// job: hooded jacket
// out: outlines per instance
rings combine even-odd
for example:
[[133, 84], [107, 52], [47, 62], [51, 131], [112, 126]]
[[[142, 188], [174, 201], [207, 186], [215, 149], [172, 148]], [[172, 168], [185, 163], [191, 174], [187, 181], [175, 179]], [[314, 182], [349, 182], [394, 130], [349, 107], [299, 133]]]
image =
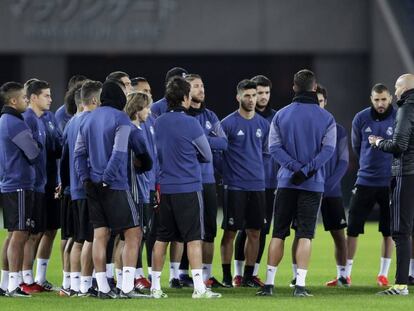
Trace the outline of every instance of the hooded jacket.
[[114, 190], [128, 190], [127, 166], [128, 158], [128, 142], [131, 129], [130, 121], [126, 113], [122, 111], [126, 103], [126, 97], [119, 85], [113, 81], [106, 81], [103, 85], [101, 95], [101, 106], [92, 111], [89, 117], [85, 119], [81, 122], [78, 136], [76, 140], [74, 155], [75, 167], [82, 183], [89, 179], [96, 183], [104, 183]]
[[19, 112], [13, 108], [8, 106], [4, 106], [1, 111], [0, 124], [0, 150], [3, 150], [0, 154], [0, 165], [1, 187], [1, 192], [12, 192], [20, 190], [34, 190], [35, 170], [33, 164], [37, 162], [41, 153], [41, 149], [38, 143], [34, 138], [30, 129]]

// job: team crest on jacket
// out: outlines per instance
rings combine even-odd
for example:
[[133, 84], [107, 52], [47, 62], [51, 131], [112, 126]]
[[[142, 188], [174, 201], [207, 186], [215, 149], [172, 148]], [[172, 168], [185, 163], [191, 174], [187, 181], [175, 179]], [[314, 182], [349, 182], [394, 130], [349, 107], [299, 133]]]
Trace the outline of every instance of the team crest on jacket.
[[258, 138], [262, 137], [262, 133], [261, 129], [257, 129], [256, 131], [256, 135]]
[[393, 128], [392, 127], [388, 127], [387, 131], [386, 132], [387, 135], [389, 136], [393, 135]]
[[205, 125], [206, 129], [210, 130], [212, 127], [211, 123], [208, 121], [206, 121]]

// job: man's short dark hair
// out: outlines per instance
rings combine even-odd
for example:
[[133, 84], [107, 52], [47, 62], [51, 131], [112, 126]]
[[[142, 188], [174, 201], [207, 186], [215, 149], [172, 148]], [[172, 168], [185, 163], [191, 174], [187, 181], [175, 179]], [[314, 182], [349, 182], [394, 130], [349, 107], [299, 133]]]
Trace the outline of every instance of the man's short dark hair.
[[197, 74], [189, 74], [185, 76], [185, 80], [188, 82], [190, 82], [196, 79], [198, 79], [202, 80], [201, 76]]
[[99, 91], [100, 91], [102, 87], [102, 83], [100, 81], [96, 81], [88, 80], [83, 83], [81, 87], [81, 99], [84, 104], [88, 104], [94, 96], [96, 96]]
[[10, 99], [14, 96], [16, 92], [20, 91], [24, 88], [22, 84], [17, 82], [5, 82], [0, 88], [0, 104], [1, 108], [5, 105], [9, 105], [10, 101]]
[[386, 92], [390, 93], [389, 89], [385, 85], [381, 83], [378, 83], [374, 85], [371, 90], [371, 94], [372, 92], [379, 93]]
[[125, 84], [120, 80], [112, 79], [107, 79], [103, 82], [110, 82], [114, 83], [119, 86], [122, 90], [125, 90], [126, 88]]
[[315, 74], [311, 71], [307, 69], [305, 69], [298, 71], [294, 76], [294, 84], [297, 88], [297, 92], [301, 92], [312, 91], [313, 89], [314, 84], [316, 83], [316, 79]]
[[76, 91], [80, 90], [84, 82], [80, 81], [82, 82], [77, 82], [73, 87], [66, 92], [64, 101], [65, 107], [66, 112], [70, 115], [73, 116], [77, 111], [77, 107], [76, 103], [75, 98]]
[[131, 79], [131, 86], [136, 86], [140, 83], [146, 82], [147, 83], [148, 83], [147, 79], [143, 77], [135, 77]]
[[39, 81], [40, 80], [36, 78], [32, 78], [28, 80], [24, 83], [24, 87], [27, 88], [28, 86], [29, 85], [35, 81]]
[[168, 105], [168, 108], [174, 108], [181, 107], [184, 100], [184, 96], [189, 97], [189, 95], [191, 87], [190, 85], [184, 78], [176, 76], [171, 79], [167, 84], [166, 88], [165, 97], [167, 101]]
[[42, 90], [46, 89], [50, 89], [50, 84], [49, 86], [48, 82], [41, 80], [37, 80], [33, 81], [27, 85], [26, 92], [27, 98], [28, 96], [29, 100], [32, 94], [38, 95], [37, 96], [41, 94]]
[[272, 88], [272, 82], [266, 76], [262, 75], [257, 75], [250, 80], [254, 82], [255, 82], [257, 86], [266, 87]]
[[178, 76], [184, 78], [185, 78], [188, 73], [189, 72], [185, 69], [180, 67], [173, 67], [166, 73], [165, 82], [166, 83], [168, 83], [169, 80], [176, 76]]
[[320, 84], [317, 85], [316, 93], [318, 94], [322, 94], [325, 100], [327, 100], [328, 97], [326, 88], [325, 88]]
[[251, 80], [247, 79], [244, 79], [238, 83], [237, 86], [237, 93], [241, 93], [243, 91], [250, 89], [255, 89], [257, 88], [257, 84]]
[[86, 76], [78, 74], [76, 74], [71, 77], [68, 82], [68, 90], [72, 88], [76, 83], [84, 81], [88, 79]]
[[129, 78], [129, 76], [126, 72], [120, 71], [114, 71], [116, 72], [111, 72], [106, 78], [106, 80], [116, 80], [121, 82], [121, 80], [124, 76], [125, 77]]

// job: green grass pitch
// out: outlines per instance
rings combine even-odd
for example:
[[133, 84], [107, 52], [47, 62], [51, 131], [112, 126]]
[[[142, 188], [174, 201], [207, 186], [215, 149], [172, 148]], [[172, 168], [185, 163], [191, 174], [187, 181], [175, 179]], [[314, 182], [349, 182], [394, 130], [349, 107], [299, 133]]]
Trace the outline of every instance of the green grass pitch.
[[[374, 295], [379, 289], [376, 285], [376, 277], [379, 268], [380, 248], [380, 235], [377, 231], [377, 226], [369, 223], [366, 227], [366, 234], [360, 237], [357, 253], [354, 262], [352, 277], [353, 284], [351, 288], [325, 288], [324, 283], [335, 276], [336, 270], [333, 255], [333, 244], [329, 233], [323, 231], [322, 225], [318, 226], [316, 237], [313, 243], [312, 257], [307, 280], [307, 286], [315, 296], [307, 298], [291, 298], [292, 292], [288, 285], [292, 275], [290, 261], [290, 253], [291, 237], [287, 239], [285, 256], [277, 271], [275, 293], [274, 297], [255, 297], [256, 289], [244, 288], [218, 290], [223, 294], [223, 299], [213, 300], [191, 300], [191, 289], [173, 290], [168, 288], [168, 265], [164, 269], [162, 286], [170, 298], [162, 300], [100, 300], [92, 298], [63, 298], [58, 296], [56, 292], [36, 294], [30, 299], [12, 299], [5, 297], [0, 297], [0, 311], [17, 310], [44, 311], [49, 310], [67, 311], [86, 310], [141, 310], [190, 310], [227, 310], [301, 310], [348, 310], [408, 310], [412, 309], [414, 293], [404, 297], [381, 297]], [[60, 286], [62, 277], [59, 249], [59, 240], [56, 239], [47, 277], [50, 282]], [[220, 281], [221, 277], [221, 269], [219, 251], [219, 243], [216, 243], [216, 252], [214, 270], [214, 274]], [[260, 278], [265, 279], [266, 252], [261, 266]], [[393, 259], [389, 276], [391, 282], [395, 273], [395, 260]], [[6, 232], [2, 230], [0, 234], [1, 244]]]

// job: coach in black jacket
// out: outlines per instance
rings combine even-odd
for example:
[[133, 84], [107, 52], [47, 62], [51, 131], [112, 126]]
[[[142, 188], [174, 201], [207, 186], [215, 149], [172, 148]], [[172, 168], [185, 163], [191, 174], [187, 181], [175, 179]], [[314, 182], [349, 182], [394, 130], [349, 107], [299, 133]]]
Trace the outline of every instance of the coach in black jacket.
[[393, 238], [396, 244], [397, 256], [397, 268], [395, 285], [388, 289], [377, 294], [386, 295], [408, 295], [408, 288], [407, 288], [411, 250], [411, 236], [413, 229], [414, 207], [414, 202], [412, 194], [414, 190], [414, 75], [410, 74], [406, 74], [399, 77], [395, 84], [398, 108], [397, 113], [394, 132], [392, 140], [385, 140], [380, 137], [370, 136], [369, 140], [372, 146], [394, 155], [392, 167], [392, 172], [393, 178], [391, 184], [392, 197], [391, 210], [391, 230]]

